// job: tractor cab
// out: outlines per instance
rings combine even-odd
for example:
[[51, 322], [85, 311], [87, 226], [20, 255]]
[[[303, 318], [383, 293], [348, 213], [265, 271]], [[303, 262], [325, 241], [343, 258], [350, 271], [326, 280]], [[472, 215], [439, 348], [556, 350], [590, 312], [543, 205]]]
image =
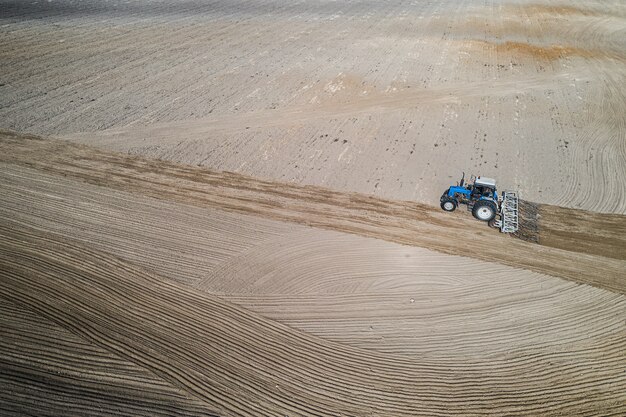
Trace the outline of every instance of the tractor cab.
[[474, 181], [473, 185], [468, 186], [472, 188], [470, 188], [471, 194], [474, 199], [479, 199], [482, 197], [494, 199], [497, 199], [496, 188], [496, 183], [494, 179], [482, 177], [477, 177]]

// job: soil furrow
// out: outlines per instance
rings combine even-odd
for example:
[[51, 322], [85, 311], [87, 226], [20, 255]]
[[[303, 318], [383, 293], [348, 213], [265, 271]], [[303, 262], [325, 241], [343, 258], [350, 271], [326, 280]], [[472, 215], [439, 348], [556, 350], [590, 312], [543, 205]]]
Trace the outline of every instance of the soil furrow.
[[[420, 246], [449, 254], [455, 254], [531, 270], [624, 293], [623, 272], [626, 268], [622, 253], [626, 253], [626, 225], [621, 216], [605, 217], [583, 212], [582, 217], [594, 220], [577, 223], [578, 231], [570, 234], [567, 241], [550, 238], [552, 228], [541, 234], [541, 218], [533, 228], [539, 230], [539, 237], [558, 248], [523, 241], [499, 234], [487, 228], [479, 230], [480, 225], [471, 216], [460, 214], [451, 215], [432, 207], [417, 203], [392, 201], [351, 193], [342, 193], [318, 187], [275, 183], [229, 173], [220, 173], [174, 164], [164, 161], [151, 161], [120, 155], [60, 141], [49, 141], [4, 132], [0, 140], [1, 161], [22, 164], [94, 184], [126, 191], [136, 192], [153, 197], [243, 213], [377, 238], [404, 244]], [[595, 242], [593, 253], [580, 253], [587, 246], [575, 239], [593, 234], [595, 223], [610, 221], [614, 228], [602, 232], [611, 235], [610, 239]], [[602, 262], [593, 261], [596, 253], [613, 254], [618, 259], [602, 257]], [[569, 211], [557, 211], [556, 216], [564, 217], [563, 223], [570, 217]], [[542, 210], [550, 212], [550, 206], [542, 206]]]
[[[51, 320], [60, 321], [91, 341], [139, 363], [224, 413], [280, 412], [334, 414], [338, 413], [410, 415], [431, 410], [441, 412], [444, 400], [446, 413], [488, 412], [489, 408], [527, 410], [532, 413], [564, 407], [575, 410], [588, 395], [587, 390], [595, 391], [607, 375], [585, 379], [578, 365], [546, 369], [544, 358], [536, 369], [527, 362], [450, 362], [423, 366], [417, 361], [359, 351], [300, 334], [205, 293], [201, 294], [146, 274], [128, 265], [35, 231], [14, 227], [2, 227], [2, 296], [39, 310], [44, 309]], [[620, 399], [619, 380], [615, 380], [614, 390], [604, 391], [606, 402]], [[140, 322], [128, 313], [133, 311], [160, 319]], [[526, 379], [512, 378], [518, 366], [525, 368]], [[615, 357], [619, 364], [620, 356], [608, 353], [598, 356], [598, 360], [609, 361]], [[533, 388], [533, 384], [543, 384], [552, 381], [550, 390]], [[606, 361], [609, 374], [620, 371]], [[229, 393], [234, 383], [239, 393], [233, 398]], [[565, 395], [570, 399], [566, 404], [554, 400]], [[488, 369], [489, 379], [479, 376]], [[493, 384], [509, 386], [495, 390]], [[489, 407], [485, 408], [485, 396], [489, 396]], [[104, 290], [106, 298], [96, 296]], [[622, 351], [618, 342], [615, 352]]]

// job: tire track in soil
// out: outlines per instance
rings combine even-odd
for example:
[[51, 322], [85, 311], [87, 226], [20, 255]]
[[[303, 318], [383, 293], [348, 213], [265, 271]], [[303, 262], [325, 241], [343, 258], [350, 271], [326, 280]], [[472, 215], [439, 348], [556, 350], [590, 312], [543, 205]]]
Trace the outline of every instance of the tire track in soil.
[[166, 202], [96, 186], [16, 165], [3, 164], [0, 183], [5, 183], [0, 215], [15, 224], [31, 227], [119, 259], [143, 270], [221, 297], [262, 315], [324, 339], [367, 350], [436, 360], [459, 356], [488, 359], [505, 356], [528, 355], [589, 345], [589, 339], [601, 339], [619, 330], [621, 315], [613, 313], [621, 300], [616, 294], [519, 269], [358, 236], [208, 209]]
[[[623, 413], [626, 378], [621, 370], [623, 363], [624, 339], [617, 336], [578, 351], [556, 352], [487, 361], [450, 358], [446, 361], [425, 361], [351, 348], [310, 336], [250, 312], [213, 296], [144, 272], [116, 259], [34, 229], [4, 221], [0, 225], [0, 297], [32, 310], [99, 347], [140, 365], [223, 415], [277, 414], [282, 415], [393, 415], [440, 414], [453, 415], [511, 413], [522, 415], [575, 414], [602, 415]], [[591, 373], [583, 370], [591, 368], [603, 370]]]
[[22, 416], [26, 415], [49, 416], [69, 415], [94, 416], [161, 416], [166, 417], [174, 415], [197, 416], [209, 416], [209, 409], [205, 404], [187, 397], [181, 391], [129, 360], [124, 360], [95, 345], [88, 343], [54, 323], [26, 309], [18, 299], [14, 303], [3, 297], [0, 308], [0, 411], [3, 416]]

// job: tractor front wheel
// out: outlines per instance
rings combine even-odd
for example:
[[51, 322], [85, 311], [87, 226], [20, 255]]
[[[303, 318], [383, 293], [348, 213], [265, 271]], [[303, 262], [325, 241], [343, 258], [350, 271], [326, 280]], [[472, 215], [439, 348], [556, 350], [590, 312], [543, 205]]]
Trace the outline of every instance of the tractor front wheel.
[[472, 211], [474, 217], [479, 220], [488, 222], [492, 220], [496, 215], [496, 207], [494, 203], [490, 201], [478, 200], [474, 205]]
[[442, 198], [440, 206], [445, 211], [451, 212], [455, 210], [457, 208], [458, 204], [456, 200], [450, 197], [446, 197]]

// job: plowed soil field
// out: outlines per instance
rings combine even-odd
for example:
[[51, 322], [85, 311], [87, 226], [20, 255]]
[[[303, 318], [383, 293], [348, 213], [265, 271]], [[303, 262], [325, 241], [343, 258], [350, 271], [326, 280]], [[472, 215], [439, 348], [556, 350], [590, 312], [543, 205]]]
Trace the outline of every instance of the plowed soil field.
[[[428, 1], [144, 0], [117, 2], [59, 0], [29, 2], [0, 0], [0, 416], [271, 416], [626, 415], [626, 8], [621, 1], [530, 2]], [[521, 231], [515, 236], [499, 234], [461, 210], [449, 214], [438, 209], [438, 196], [464, 171], [497, 178], [503, 187], [521, 191]]]
[[559, 2], [555, 1], [387, 1], [365, 0], [333, 1], [150, 0], [126, 2], [79, 1], [23, 2], [2, 0], [0, 63], [0, 128], [68, 138], [113, 150], [282, 181], [324, 186], [344, 191], [357, 191], [392, 199], [413, 200], [429, 204], [464, 171], [498, 179], [502, 186], [518, 190], [531, 201], [626, 215], [626, 92], [626, 5], [620, 0]]
[[[2, 410], [11, 414], [166, 415], [208, 413], [218, 415], [288, 415], [545, 414], [619, 414], [624, 412], [625, 317], [626, 224], [623, 217], [542, 206], [537, 209], [550, 219], [577, 220], [578, 229], [568, 237], [566, 250], [553, 244], [561, 234], [538, 216], [536, 242], [475, 231], [466, 215], [451, 216], [433, 207], [314, 187], [274, 183], [243, 176], [110, 153], [75, 144], [4, 133], [0, 141], [3, 192], [0, 253], [0, 295], [3, 299]], [[598, 223], [611, 224], [604, 233], [609, 244], [597, 244], [594, 253], [578, 246]]]

